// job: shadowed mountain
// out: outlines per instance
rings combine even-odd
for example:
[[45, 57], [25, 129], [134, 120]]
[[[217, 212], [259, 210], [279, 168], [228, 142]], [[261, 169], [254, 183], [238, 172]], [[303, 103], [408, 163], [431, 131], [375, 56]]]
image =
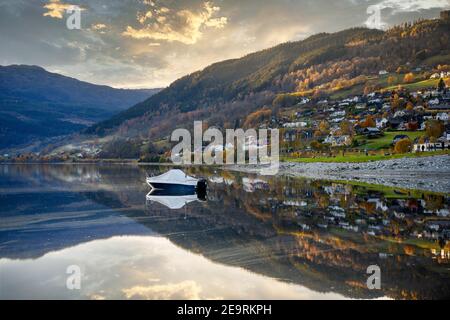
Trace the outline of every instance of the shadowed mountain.
[[137, 103], [146, 99], [156, 93], [160, 89], [142, 89], [138, 90], [118, 89], [106, 86], [92, 84], [54, 73], [51, 73], [40, 67], [23, 65], [12, 65], [8, 66], [0, 66], [0, 149], [27, 143], [34, 139], [51, 137], [69, 134], [82, 129], [96, 122], [106, 119], [119, 112]]

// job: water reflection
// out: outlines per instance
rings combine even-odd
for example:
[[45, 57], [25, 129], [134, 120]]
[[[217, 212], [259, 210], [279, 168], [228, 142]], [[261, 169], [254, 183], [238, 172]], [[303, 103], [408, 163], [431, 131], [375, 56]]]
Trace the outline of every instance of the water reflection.
[[202, 195], [197, 195], [196, 193], [190, 194], [186, 194], [178, 192], [169, 192], [162, 190], [158, 190], [154, 189], [146, 195], [147, 207], [151, 208], [154, 202], [158, 203], [172, 210], [175, 210], [183, 208], [186, 205], [192, 202], [199, 201], [207, 201]]
[[[207, 201], [200, 201], [192, 195], [179, 198], [161, 194], [149, 194], [144, 176], [151, 170], [160, 173], [169, 169], [156, 167], [70, 165], [48, 166], [20, 165], [15, 166], [0, 166], [0, 274], [2, 278], [1, 297], [22, 297], [27, 293], [36, 297], [93, 298], [174, 298], [178, 297], [207, 298], [339, 298], [442, 298], [450, 295], [449, 247], [450, 223], [448, 194], [436, 194], [376, 186], [286, 178], [266, 177], [200, 168], [187, 169], [190, 175], [208, 178]], [[64, 264], [78, 262], [85, 268], [88, 286], [83, 292], [66, 292]], [[366, 267], [375, 263], [382, 269], [382, 289], [373, 291], [366, 289]], [[27, 290], [27, 286], [37, 287], [35, 291]], [[42, 288], [42, 283], [53, 284]]]

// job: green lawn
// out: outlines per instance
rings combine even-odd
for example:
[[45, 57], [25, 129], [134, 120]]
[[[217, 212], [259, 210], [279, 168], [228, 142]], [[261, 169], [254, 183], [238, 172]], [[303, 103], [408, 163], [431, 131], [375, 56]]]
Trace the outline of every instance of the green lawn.
[[422, 157], [428, 156], [450, 154], [450, 151], [445, 150], [443, 151], [428, 152], [418, 153], [398, 154], [394, 154], [386, 156], [382, 155], [372, 155], [366, 156], [365, 154], [357, 155], [350, 155], [331, 157], [304, 158], [281, 157], [281, 161], [286, 162], [312, 163], [316, 162], [333, 163], [343, 163], [341, 162], [357, 163], [373, 161], [377, 161], [395, 159], [401, 158]]
[[[417, 82], [408, 84], [399, 84], [404, 88], [410, 90], [417, 90], [424, 89], [432, 87], [437, 87], [438, 83], [439, 83], [440, 79], [428, 79], [421, 81]], [[392, 86], [384, 88], [384, 90], [394, 90], [398, 88], [398, 85], [394, 85], [396, 86]]]
[[424, 132], [418, 131], [396, 131], [392, 132], [386, 131], [383, 137], [378, 138], [374, 139], [368, 139], [364, 136], [360, 135], [356, 136], [357, 141], [361, 141], [366, 140], [366, 143], [358, 147], [359, 149], [378, 150], [387, 148], [391, 147], [394, 137], [398, 135], [407, 135], [412, 141], [417, 138], [425, 134]]

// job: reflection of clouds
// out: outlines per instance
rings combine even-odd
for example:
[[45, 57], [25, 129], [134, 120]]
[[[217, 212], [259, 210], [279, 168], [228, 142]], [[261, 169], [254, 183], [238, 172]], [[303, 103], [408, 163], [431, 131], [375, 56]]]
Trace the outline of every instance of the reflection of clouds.
[[[238, 267], [231, 267], [214, 263], [203, 257], [184, 250], [174, 245], [167, 239], [160, 237], [116, 237], [105, 240], [98, 240], [47, 254], [35, 260], [22, 260], [0, 259], [2, 286], [0, 298], [48, 298], [71, 299], [223, 299], [325, 299], [329, 298], [338, 299], [343, 296], [332, 293], [317, 293], [302, 286], [284, 283], [277, 280], [253, 273]], [[69, 291], [65, 287], [67, 265], [80, 265], [82, 272], [81, 291]]]
[[127, 299], [136, 299], [159, 300], [197, 300], [201, 299], [200, 294], [202, 290], [200, 286], [194, 281], [187, 280], [179, 283], [170, 283], [163, 285], [137, 286], [127, 289], [123, 290]]

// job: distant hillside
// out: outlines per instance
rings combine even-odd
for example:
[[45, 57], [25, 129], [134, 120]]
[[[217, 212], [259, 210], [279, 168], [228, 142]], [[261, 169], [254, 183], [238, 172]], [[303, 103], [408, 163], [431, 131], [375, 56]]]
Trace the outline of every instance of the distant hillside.
[[42, 67], [22, 65], [13, 65], [9, 66], [0, 66], [0, 149], [9, 147], [28, 142], [33, 139], [49, 137], [68, 134], [82, 129], [96, 122], [106, 119], [131, 106], [152, 96], [157, 90], [135, 90], [115, 89], [110, 87], [91, 84], [57, 74], [48, 72]]
[[290, 93], [309, 94], [319, 96], [333, 90], [342, 90], [357, 85], [366, 85], [381, 70], [395, 71], [399, 66], [416, 67], [450, 62], [449, 20], [421, 20], [413, 24], [406, 24], [384, 31], [361, 28], [355, 28], [331, 34], [324, 33], [315, 35], [302, 41], [282, 44], [272, 48], [248, 55], [240, 59], [229, 60], [214, 64], [203, 70], [181, 78], [154, 96], [115, 116], [88, 129], [86, 133], [103, 135], [116, 132], [123, 137], [147, 136], [152, 141], [168, 135], [175, 126], [188, 126], [194, 119], [207, 121], [211, 125], [231, 127], [242, 121], [250, 113], [263, 107], [275, 108], [274, 100], [280, 93]]

